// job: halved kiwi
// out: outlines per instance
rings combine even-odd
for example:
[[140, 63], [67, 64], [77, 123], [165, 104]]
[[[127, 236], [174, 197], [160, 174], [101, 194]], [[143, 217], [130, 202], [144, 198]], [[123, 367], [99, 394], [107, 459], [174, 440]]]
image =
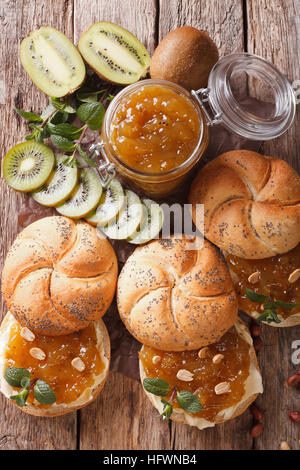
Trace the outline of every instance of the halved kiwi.
[[46, 94], [53, 97], [62, 97], [71, 93], [78, 88], [84, 81], [86, 72], [84, 63], [77, 49], [65, 35], [54, 28], [47, 26], [33, 31], [22, 41], [20, 49], [20, 57], [22, 65], [36, 86]]
[[32, 141], [29, 141], [18, 144], [8, 151], [3, 161], [3, 175], [9, 186], [18, 191], [27, 192], [32, 191], [42, 186], [49, 177], [52, 171], [55, 161], [54, 155], [51, 149], [46, 145]]
[[144, 212], [143, 221], [139, 228], [128, 240], [131, 244], [143, 244], [155, 238], [159, 233], [162, 227], [163, 221], [163, 212], [161, 208], [158, 204], [153, 201], [149, 199], [143, 199], [143, 210]]
[[116, 239], [120, 240], [129, 238], [133, 235], [142, 222], [143, 216], [143, 207], [139, 197], [133, 192], [129, 190], [125, 190], [125, 201], [124, 205], [118, 215], [116, 219], [115, 219], [107, 225], [103, 227], [101, 227], [101, 231], [108, 237], [112, 239]]
[[150, 64], [150, 57], [145, 47], [136, 37], [126, 30], [115, 24], [107, 22], [100, 22], [92, 25], [81, 37], [78, 44], [78, 47], [83, 57], [90, 66], [103, 79], [116, 84], [130, 84], [135, 82], [146, 75], [148, 69]]
[[78, 167], [70, 167], [63, 164], [63, 160], [67, 158], [65, 155], [55, 155], [56, 160], [54, 169], [50, 176], [43, 186], [32, 193], [32, 197], [40, 204], [51, 207], [59, 204], [66, 200], [70, 195], [74, 189], [78, 179]]
[[86, 220], [93, 225], [105, 225], [115, 219], [119, 212], [122, 208], [124, 204], [125, 200], [124, 192], [122, 186], [118, 180], [114, 178], [110, 183], [102, 194], [99, 205], [98, 205], [97, 209], [86, 217]]
[[102, 186], [96, 170], [89, 168], [79, 169], [78, 182], [69, 199], [68, 199], [62, 204], [56, 206], [57, 211], [61, 214], [65, 216], [77, 219], [78, 218], [84, 217], [93, 210], [98, 204], [100, 200], [102, 192]]

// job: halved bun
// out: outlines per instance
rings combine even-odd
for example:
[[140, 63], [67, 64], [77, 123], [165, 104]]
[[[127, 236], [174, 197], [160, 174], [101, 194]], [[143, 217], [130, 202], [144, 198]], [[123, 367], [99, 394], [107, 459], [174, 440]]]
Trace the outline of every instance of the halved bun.
[[[171, 416], [171, 419], [177, 422], [194, 426], [201, 430], [232, 419], [243, 413], [256, 398], [258, 394], [263, 392], [262, 379], [255, 352], [252, 339], [246, 326], [239, 318], [234, 326], [239, 336], [243, 338], [250, 346], [249, 351], [250, 361], [249, 374], [244, 385], [245, 389], [242, 397], [238, 403], [231, 407], [225, 409], [218, 413], [213, 421], [202, 418], [198, 416], [194, 416], [180, 408], [175, 408]], [[145, 391], [146, 394], [154, 406], [161, 415], [164, 406], [161, 402], [161, 398]], [[139, 359], [141, 382], [147, 377], [141, 361]]]
[[[98, 375], [94, 377], [94, 381], [92, 385], [84, 390], [84, 392], [73, 402], [67, 404], [61, 403], [59, 404], [55, 403], [46, 408], [38, 408], [31, 404], [28, 404], [20, 409], [25, 412], [32, 415], [46, 417], [53, 417], [65, 414], [76, 410], [86, 406], [94, 400], [102, 389], [108, 376], [110, 360], [110, 339], [106, 328], [102, 320], [98, 320], [94, 325], [97, 337], [97, 347], [104, 365], [104, 370]], [[5, 366], [5, 353], [9, 340], [12, 327], [17, 323], [13, 315], [8, 312], [4, 318], [0, 327], [0, 390], [7, 398], [16, 393], [15, 389], [8, 384], [4, 378]], [[13, 400], [10, 400], [13, 404], [17, 406]]]
[[192, 183], [189, 195], [189, 201], [192, 205], [193, 221], [197, 223], [197, 204], [204, 204], [205, 218], [205, 237], [222, 249], [242, 258], [253, 259], [261, 259], [287, 252], [297, 246], [300, 241], [300, 179], [298, 174], [283, 160], [264, 156], [248, 150], [234, 150], [221, 155], [210, 162], [202, 168]]
[[[262, 315], [261, 303], [255, 303], [248, 300], [245, 294], [247, 288], [275, 299], [286, 302], [300, 303], [300, 296], [299, 292], [300, 282], [300, 278], [291, 284], [288, 280], [293, 271], [299, 270], [300, 262], [300, 244], [290, 252], [267, 259], [257, 260], [248, 260], [239, 258], [232, 255], [223, 250], [223, 254], [236, 290], [239, 306], [239, 308], [254, 319]], [[291, 327], [300, 324], [300, 308], [297, 306], [292, 309], [280, 309], [276, 312], [281, 323], [271, 322], [262, 322], [274, 327]], [[254, 283], [249, 282], [249, 277], [254, 273], [260, 275]]]
[[178, 238], [174, 236], [169, 239], [156, 240], [142, 247], [136, 249], [126, 262], [119, 277], [117, 292], [118, 307], [121, 318], [132, 335], [142, 343], [155, 348], [167, 351], [174, 351], [193, 350], [217, 341], [235, 322], [238, 310], [236, 295], [224, 259], [217, 249], [207, 241], [199, 238], [193, 241], [186, 238]]
[[11, 312], [22, 326], [26, 326], [37, 334], [53, 336], [67, 334], [85, 327], [91, 322], [100, 319], [111, 304], [115, 291], [118, 271], [116, 255], [111, 245], [104, 235], [94, 227], [84, 222], [77, 223], [67, 218], [59, 216], [54, 216], [41, 219], [28, 226], [18, 236], [9, 251], [4, 266], [2, 276], [2, 291], [7, 304]]

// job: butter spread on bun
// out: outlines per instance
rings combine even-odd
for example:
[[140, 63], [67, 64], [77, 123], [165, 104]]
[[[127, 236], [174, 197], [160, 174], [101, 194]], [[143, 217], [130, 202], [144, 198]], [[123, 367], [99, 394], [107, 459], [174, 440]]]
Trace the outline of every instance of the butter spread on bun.
[[[56, 401], [50, 405], [44, 405], [37, 402], [31, 390], [25, 406], [21, 408], [24, 412], [38, 416], [53, 417], [74, 411], [91, 403], [102, 389], [108, 375], [110, 359], [110, 341], [107, 330], [101, 319], [84, 329], [66, 336], [51, 337], [31, 335], [26, 338], [20, 325], [11, 314], [7, 313], [0, 327], [0, 390], [8, 398], [17, 394], [20, 390], [8, 384], [4, 376], [5, 371], [7, 367], [21, 367], [26, 369], [30, 372], [31, 380], [42, 380], [48, 384], [55, 394]], [[43, 355], [41, 358], [35, 357], [34, 350], [42, 351]], [[10, 400], [15, 404], [15, 400]]]
[[195, 248], [190, 240], [174, 236], [168, 239], [155, 240], [144, 246], [136, 249], [128, 259], [123, 268], [118, 280], [117, 297], [118, 307], [121, 318], [132, 335], [142, 343], [155, 348], [168, 351], [181, 351], [195, 349], [217, 341], [235, 322], [238, 310], [236, 294], [224, 259], [217, 249], [204, 239], [202, 248]]
[[118, 271], [116, 255], [111, 245], [104, 235], [94, 227], [84, 222], [77, 223], [67, 218], [59, 216], [54, 216], [41, 219], [26, 227], [17, 237], [9, 251], [5, 262], [2, 277], [2, 291], [8, 307], [17, 320], [22, 326], [26, 326], [35, 333], [54, 336], [67, 334], [85, 327], [91, 322], [100, 319], [111, 304], [115, 291]]
[[189, 201], [193, 206], [193, 219], [196, 224], [197, 204], [204, 204], [205, 224], [205, 237], [222, 249], [233, 255], [248, 259], [261, 259], [288, 252], [300, 243], [300, 179], [298, 174], [283, 160], [261, 155], [255, 152], [246, 150], [234, 150], [221, 155], [210, 162], [202, 168], [192, 183], [189, 195]]
[[[190, 413], [179, 407], [175, 396], [173, 403], [173, 411], [171, 415], [172, 420], [202, 429], [230, 420], [243, 413], [247, 408], [263, 390], [261, 376], [251, 337], [245, 324], [239, 318], [234, 326], [221, 338], [219, 342], [206, 348], [205, 358], [197, 351], [189, 351], [178, 353], [164, 352], [143, 346], [139, 354], [140, 374], [142, 383], [145, 378], [161, 378], [167, 382], [172, 390], [175, 386], [176, 391], [188, 391], [196, 395], [202, 406], [202, 410], [196, 413]], [[159, 397], [144, 390], [149, 399], [160, 414], [163, 412], [164, 404]], [[185, 381], [178, 372], [185, 368], [189, 373], [191, 379]], [[215, 361], [216, 355], [223, 356], [221, 361]], [[170, 396], [163, 396], [166, 401], [170, 400]], [[153, 357], [159, 357], [161, 361], [153, 360]]]

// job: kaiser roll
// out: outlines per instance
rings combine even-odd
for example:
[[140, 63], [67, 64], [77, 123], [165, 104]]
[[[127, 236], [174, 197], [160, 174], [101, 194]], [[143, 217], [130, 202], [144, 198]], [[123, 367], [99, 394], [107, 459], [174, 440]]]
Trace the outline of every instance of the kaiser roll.
[[132, 335], [141, 342], [158, 349], [169, 351], [179, 351], [196, 349], [216, 341], [232, 326], [236, 319], [238, 309], [236, 296], [228, 270], [222, 256], [213, 245], [205, 240], [202, 248], [191, 249], [191, 241], [185, 238], [179, 239], [173, 237], [169, 239], [156, 240], [142, 247], [136, 249], [126, 262], [119, 277], [118, 283], [117, 296], [118, 307], [121, 318]]
[[192, 184], [189, 195], [189, 201], [193, 206], [193, 219], [196, 224], [197, 204], [204, 204], [205, 224], [205, 237], [222, 249], [241, 258], [256, 259], [265, 258], [287, 252], [297, 246], [300, 241], [300, 179], [298, 174], [283, 160], [265, 156], [246, 150], [235, 150], [223, 154], [206, 165], [198, 174]]
[[[26, 406], [19, 408], [26, 413], [37, 416], [48, 417], [53, 417], [65, 414], [74, 411], [90, 404], [102, 390], [108, 376], [110, 360], [110, 339], [106, 327], [101, 319], [91, 325], [95, 332], [96, 338], [96, 347], [102, 363], [101, 371], [95, 374], [95, 369], [85, 369], [83, 373], [85, 378], [89, 377], [83, 390], [73, 401], [66, 403], [59, 400], [50, 405], [41, 406], [35, 400], [32, 402], [27, 401]], [[20, 391], [8, 384], [5, 378], [5, 369], [10, 366], [10, 362], [6, 357], [11, 335], [15, 338], [17, 334], [15, 328], [17, 323], [13, 315], [9, 311], [4, 318], [0, 327], [0, 391], [8, 398], [16, 394]], [[70, 386], [70, 382], [66, 383], [64, 371], [62, 379], [60, 375], [60, 370], [64, 370], [65, 365], [71, 360], [69, 351], [65, 347], [62, 351], [62, 361], [57, 365], [58, 371], [51, 379], [57, 386], [66, 387]], [[28, 352], [24, 351], [26, 362], [31, 357]], [[49, 368], [49, 364], [46, 357], [46, 363], [42, 370]], [[51, 371], [56, 365], [52, 363], [50, 366]], [[17, 406], [14, 400], [9, 401]], [[71, 339], [76, 342], [76, 338]], [[36, 359], [31, 360], [36, 361]]]
[[67, 334], [85, 327], [91, 322], [97, 320], [102, 317], [110, 305], [113, 298], [116, 286], [118, 270], [116, 257], [113, 249], [109, 242], [100, 231], [86, 223], [82, 222], [77, 223], [65, 217], [55, 216], [41, 219], [28, 226], [17, 237], [7, 255], [2, 275], [2, 291], [7, 304], [11, 312], [22, 326], [26, 326], [38, 334], [53, 336]]

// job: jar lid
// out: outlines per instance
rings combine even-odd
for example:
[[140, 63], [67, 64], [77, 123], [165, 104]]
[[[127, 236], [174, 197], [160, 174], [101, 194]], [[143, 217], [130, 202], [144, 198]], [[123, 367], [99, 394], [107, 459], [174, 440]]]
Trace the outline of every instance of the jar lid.
[[[258, 56], [247, 53], [238, 53], [225, 56], [216, 63], [210, 74], [208, 82], [208, 88], [191, 92], [206, 114], [208, 125], [222, 124], [230, 131], [251, 140], [270, 140], [283, 134], [291, 125], [295, 115], [296, 101], [294, 91], [289, 81], [273, 64]], [[207, 103], [213, 112], [212, 118], [207, 109]]]

